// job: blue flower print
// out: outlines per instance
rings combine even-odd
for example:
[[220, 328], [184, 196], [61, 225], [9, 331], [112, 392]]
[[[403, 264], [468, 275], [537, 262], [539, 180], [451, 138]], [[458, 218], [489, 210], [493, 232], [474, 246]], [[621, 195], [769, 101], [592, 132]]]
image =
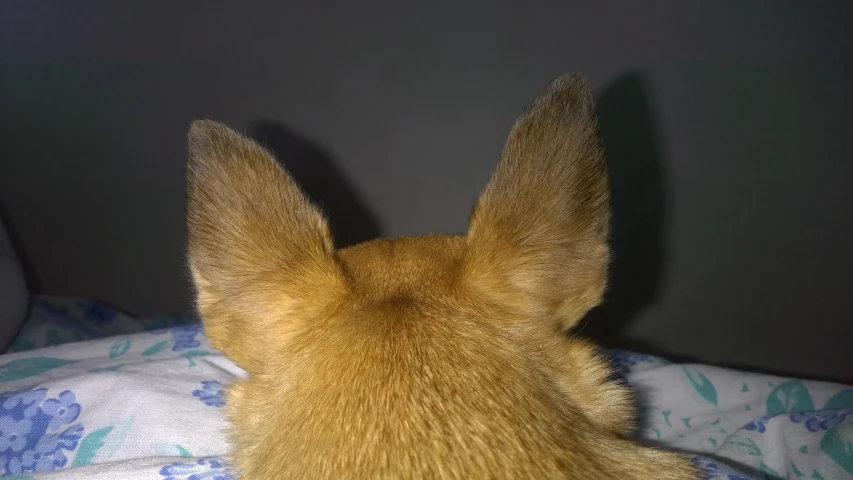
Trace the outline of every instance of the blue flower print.
[[853, 406], [838, 410], [828, 410], [807, 412], [795, 413], [790, 415], [790, 420], [795, 423], [803, 423], [806, 428], [811, 432], [825, 431], [830, 429], [843, 422], [847, 416], [853, 414]]
[[[20, 458], [21, 467], [23, 471], [41, 472], [55, 469], [67, 465], [67, 459], [62, 449], [67, 447], [76, 448], [79, 436], [72, 440], [67, 436], [61, 435], [47, 435], [41, 438], [34, 448], [23, 453]], [[82, 427], [79, 432], [82, 433]]]
[[0, 419], [0, 451], [4, 452], [10, 450], [14, 452], [20, 452], [26, 444], [26, 436], [30, 431], [32, 427], [32, 421], [27, 418], [16, 420], [10, 416], [5, 416]]
[[743, 426], [742, 429], [750, 431], [755, 431], [762, 434], [766, 432], [766, 425], [768, 421], [777, 415], [770, 415], [768, 416], [763, 416]]
[[172, 329], [172, 335], [175, 342], [173, 349], [175, 351], [180, 351], [198, 347], [200, 346], [200, 342], [194, 337], [201, 331], [202, 327], [201, 325], [191, 325], [189, 326], [179, 327]]
[[65, 465], [67, 460], [62, 452], [58, 450], [52, 452], [42, 453], [31, 449], [23, 454], [20, 461], [22, 469], [29, 471], [36, 471], [40, 472], [52, 470]]
[[75, 422], [79, 416], [81, 409], [73, 392], [64, 391], [54, 398], [47, 398], [47, 389], [40, 389], [0, 393], [0, 475], [7, 474], [16, 475], [54, 470], [67, 465], [68, 461], [66, 454], [74, 451], [78, 446], [84, 431], [83, 425]]
[[653, 358], [649, 355], [645, 355], [623, 350], [614, 349], [606, 351], [606, 356], [617, 366], [619, 373], [624, 374], [629, 373], [632, 368], [633, 367], [641, 363], [646, 363], [653, 364], [654, 362]]
[[69, 424], [78, 418], [80, 411], [80, 405], [75, 402], [75, 395], [70, 391], [66, 391], [61, 393], [57, 399], [50, 399], [44, 402], [42, 409], [43, 412], [52, 417], [49, 425], [49, 429], [54, 430], [65, 424]]
[[697, 456], [692, 458], [693, 462], [700, 470], [703, 475], [703, 478], [710, 480], [751, 480], [750, 478], [745, 476], [722, 464], [716, 462], [706, 457]]
[[164, 329], [151, 330], [151, 333], [158, 334], [168, 332], [170, 332], [174, 341], [173, 351], [178, 352], [199, 347], [200, 343], [196, 338], [203, 328], [201, 324], [195, 324]]
[[59, 449], [73, 450], [77, 448], [78, 441], [82, 438], [83, 428], [81, 425], [77, 424], [72, 426], [60, 433], [46, 435], [41, 438], [35, 447], [35, 451], [43, 454], [55, 451]]
[[45, 389], [29, 390], [17, 392], [11, 392], [8, 394], [3, 394], [0, 398], [5, 398], [2, 404], [2, 410], [6, 411], [15, 409], [21, 405], [24, 418], [32, 418], [35, 414], [39, 412], [39, 403], [43, 400], [47, 392], [46, 388]]
[[117, 311], [105, 305], [95, 301], [91, 301], [84, 311], [84, 315], [88, 321], [89, 320], [96, 325], [101, 326], [111, 323], [119, 316]]
[[193, 463], [175, 463], [162, 467], [159, 473], [164, 478], [161, 480], [235, 480], [235, 477], [230, 474], [225, 463], [219, 458], [211, 457], [213, 458], [202, 458]]
[[209, 406], [218, 407], [223, 407], [225, 404], [225, 396], [223, 386], [219, 381], [202, 381], [202, 389], [193, 391], [193, 395], [199, 398], [204, 403]]

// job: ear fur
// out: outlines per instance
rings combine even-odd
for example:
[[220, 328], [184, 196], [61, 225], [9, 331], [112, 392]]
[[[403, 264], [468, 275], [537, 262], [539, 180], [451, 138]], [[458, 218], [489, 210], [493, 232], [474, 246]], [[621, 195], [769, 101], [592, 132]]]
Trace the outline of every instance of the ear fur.
[[485, 292], [497, 300], [535, 316], [551, 319], [560, 327], [570, 327], [600, 301], [605, 289], [609, 252], [607, 244], [609, 211], [609, 195], [605, 161], [592, 94], [580, 73], [572, 73], [561, 77], [549, 85], [524, 112], [514, 125], [497, 168], [475, 207], [467, 235], [468, 251], [467, 265], [469, 278]]
[[284, 341], [299, 329], [297, 310], [311, 301], [331, 294], [340, 284], [339, 268], [333, 257], [333, 244], [326, 221], [318, 209], [309, 202], [292, 179], [266, 150], [251, 140], [216, 122], [200, 120], [192, 123], [188, 140], [189, 151], [187, 216], [189, 265], [197, 292], [197, 304], [212, 344], [250, 372], [261, 368], [261, 345], [270, 341]]

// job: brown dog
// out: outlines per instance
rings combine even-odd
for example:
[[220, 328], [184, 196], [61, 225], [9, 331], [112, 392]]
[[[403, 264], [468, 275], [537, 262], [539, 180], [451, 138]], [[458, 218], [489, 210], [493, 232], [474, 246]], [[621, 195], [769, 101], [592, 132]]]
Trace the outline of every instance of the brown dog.
[[467, 234], [378, 240], [336, 251], [324, 217], [264, 148], [221, 125], [206, 120], [193, 123], [189, 136], [188, 212], [189, 262], [197, 290], [197, 302], [211, 343], [251, 375], [230, 387], [228, 394], [235, 470], [245, 479], [334, 478], [552, 478], [685, 479], [699, 477], [690, 462], [679, 454], [643, 447], [627, 439], [633, 428], [629, 392], [608, 380], [611, 370], [591, 345], [564, 333], [602, 299], [608, 264], [608, 185], [592, 95], [579, 73], [557, 79], [532, 104], [514, 125], [498, 167], [475, 208]]

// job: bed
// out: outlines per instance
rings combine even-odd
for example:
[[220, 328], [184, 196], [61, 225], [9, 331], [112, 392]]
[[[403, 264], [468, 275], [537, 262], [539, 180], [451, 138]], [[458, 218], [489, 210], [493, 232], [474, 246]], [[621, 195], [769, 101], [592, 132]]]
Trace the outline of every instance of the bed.
[[[223, 387], [245, 373], [210, 346], [196, 318], [171, 316], [135, 318], [87, 298], [32, 297], [22, 330], [0, 362], [0, 475], [20, 479], [81, 479], [104, 478], [175, 480], [233, 479], [225, 458], [228, 448], [225, 430]], [[607, 351], [623, 380], [636, 390], [642, 403], [640, 436], [642, 441], [688, 452], [710, 479], [784, 478], [832, 479], [853, 478], [853, 388], [842, 385], [734, 371], [705, 365], [675, 364], [657, 357], [626, 351]]]

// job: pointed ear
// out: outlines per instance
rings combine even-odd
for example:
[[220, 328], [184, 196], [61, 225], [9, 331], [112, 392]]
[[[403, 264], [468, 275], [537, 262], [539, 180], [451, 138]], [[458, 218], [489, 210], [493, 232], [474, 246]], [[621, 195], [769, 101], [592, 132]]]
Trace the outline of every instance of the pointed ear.
[[263, 147], [218, 123], [203, 120], [192, 123], [189, 134], [189, 144], [187, 216], [189, 265], [197, 292], [197, 302], [210, 342], [243, 368], [251, 372], [260, 369], [263, 363], [263, 352], [275, 342], [284, 342], [301, 328], [300, 321], [309, 307], [318, 305], [318, 299], [328, 299], [340, 285], [340, 270], [333, 256], [333, 243], [325, 220], [318, 209], [307, 200], [295, 183]]
[[555, 327], [570, 327], [600, 301], [605, 288], [609, 254], [607, 244], [609, 208], [609, 196], [605, 162], [592, 95], [583, 77], [576, 72], [559, 78], [546, 88], [518, 119], [512, 130], [497, 168], [475, 207], [468, 231], [467, 271], [470, 279], [483, 291], [500, 301], [523, 312], [553, 321]]

